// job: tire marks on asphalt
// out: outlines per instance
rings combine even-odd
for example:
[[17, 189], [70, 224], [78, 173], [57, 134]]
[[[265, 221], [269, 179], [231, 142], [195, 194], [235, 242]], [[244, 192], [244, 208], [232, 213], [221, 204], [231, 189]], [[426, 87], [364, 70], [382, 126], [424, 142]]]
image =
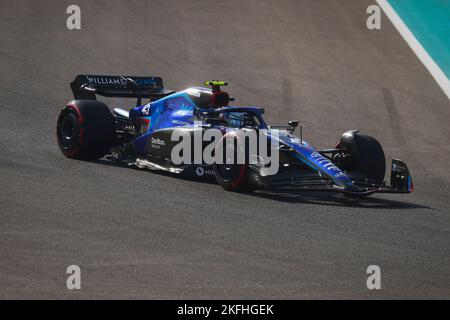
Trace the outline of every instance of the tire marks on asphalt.
[[382, 90], [386, 109], [388, 116], [389, 121], [391, 130], [400, 147], [406, 145], [406, 141], [401, 128], [399, 116], [397, 111], [392, 91], [390, 88], [383, 87]]
[[392, 90], [384, 86], [382, 89], [383, 96], [390, 126], [393, 136], [397, 143], [398, 148], [402, 154], [408, 155], [418, 167], [422, 171], [427, 171], [426, 167], [422, 163], [415, 155], [413, 150], [409, 146], [401, 128], [400, 116], [399, 116], [393, 95]]

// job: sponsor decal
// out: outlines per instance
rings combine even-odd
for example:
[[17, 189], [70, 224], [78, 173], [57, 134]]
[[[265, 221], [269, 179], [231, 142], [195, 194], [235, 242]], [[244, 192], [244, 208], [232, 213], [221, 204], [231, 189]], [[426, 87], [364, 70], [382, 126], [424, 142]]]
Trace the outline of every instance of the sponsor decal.
[[184, 121], [180, 120], [176, 120], [176, 119], [172, 121], [172, 124], [180, 125], [185, 126], [189, 125], [189, 122]]
[[156, 86], [156, 82], [154, 78], [145, 78], [143, 79], [134, 79], [137, 84], [141, 86]]
[[126, 86], [127, 84], [127, 80], [123, 78], [117, 77], [100, 77], [90, 76], [86, 76], [87, 79], [89, 84], [98, 85], [105, 85], [122, 86]]
[[[89, 84], [96, 85], [120, 86], [124, 87], [127, 86], [128, 82], [126, 78], [118, 77], [113, 77], [91, 76], [86, 76], [87, 79]], [[134, 81], [140, 86], [156, 86], [156, 82], [154, 78], [147, 78], [139, 79], [133, 78]]]
[[197, 167], [195, 172], [197, 176], [202, 177], [200, 176], [207, 175], [214, 175], [214, 170], [210, 169], [206, 169], [203, 167]]
[[198, 167], [197, 166], [196, 171], [197, 176], [203, 176], [205, 171], [203, 167]]
[[159, 149], [161, 145], [162, 146], [165, 146], [166, 144], [166, 142], [158, 138], [156, 138], [152, 137], [151, 140], [151, 145], [154, 149], [155, 148]]
[[311, 154], [311, 158], [318, 164], [323, 168], [330, 171], [335, 171], [334, 176], [334, 177], [338, 177], [344, 175], [342, 171], [328, 159], [320, 154], [319, 152], [315, 151]]

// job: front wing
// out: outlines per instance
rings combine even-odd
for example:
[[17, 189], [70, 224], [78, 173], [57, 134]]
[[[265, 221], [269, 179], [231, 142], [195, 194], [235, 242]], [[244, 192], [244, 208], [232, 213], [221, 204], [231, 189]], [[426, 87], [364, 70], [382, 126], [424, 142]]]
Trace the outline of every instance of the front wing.
[[393, 159], [391, 165], [390, 185], [385, 182], [381, 185], [367, 178], [355, 177], [349, 174], [353, 184], [354, 188], [344, 188], [335, 184], [333, 181], [324, 175], [314, 172], [300, 172], [296, 173], [292, 172], [277, 175], [270, 178], [270, 183], [266, 183], [266, 187], [273, 189], [279, 189], [305, 191], [333, 191], [358, 195], [369, 195], [375, 193], [411, 193], [414, 189], [413, 183], [408, 168], [404, 162], [397, 159]]

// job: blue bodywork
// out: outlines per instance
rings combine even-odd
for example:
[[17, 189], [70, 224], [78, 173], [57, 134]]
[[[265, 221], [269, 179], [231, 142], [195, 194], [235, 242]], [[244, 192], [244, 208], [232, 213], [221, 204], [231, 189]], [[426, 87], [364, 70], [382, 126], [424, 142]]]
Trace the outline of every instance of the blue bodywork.
[[148, 131], [134, 140], [132, 144], [138, 153], [145, 153], [146, 148], [149, 138], [154, 131], [165, 128], [185, 126], [193, 125], [194, 120], [194, 116], [193, 112], [196, 107], [195, 103], [190, 98], [188, 94], [184, 92], [178, 92], [142, 106], [135, 107], [130, 112], [130, 118], [141, 118], [149, 121]]
[[285, 131], [278, 131], [278, 137], [280, 144], [284, 144], [292, 148], [295, 152], [295, 157], [319, 173], [328, 177], [338, 185], [343, 188], [353, 188], [353, 183], [349, 176], [347, 175], [327, 158], [323, 156], [308, 143], [291, 134], [290, 134]]
[[[199, 107], [194, 102], [186, 90], [170, 95], [142, 106], [133, 108], [130, 113], [130, 117], [144, 119], [149, 122], [148, 131], [134, 140], [132, 144], [134, 148], [137, 152], [142, 154], [146, 152], [146, 148], [153, 133], [158, 130], [166, 128], [179, 127], [186, 127], [194, 125], [194, 120], [198, 120], [194, 114], [194, 110]], [[332, 180], [336, 186], [345, 189], [352, 189], [354, 185], [350, 177], [337, 167], [330, 160], [323, 156], [308, 143], [291, 134], [284, 130], [273, 129], [267, 131], [269, 138], [278, 140], [279, 144], [284, 144], [292, 149], [296, 158], [314, 170], [320, 175], [325, 176]], [[263, 109], [258, 107], [236, 107], [231, 106], [218, 109], [218, 111], [229, 112], [235, 110], [240, 112], [245, 111], [249, 112], [257, 116], [260, 121], [260, 129], [268, 129], [268, 128], [262, 117]], [[274, 134], [273, 130], [277, 130], [277, 135]]]

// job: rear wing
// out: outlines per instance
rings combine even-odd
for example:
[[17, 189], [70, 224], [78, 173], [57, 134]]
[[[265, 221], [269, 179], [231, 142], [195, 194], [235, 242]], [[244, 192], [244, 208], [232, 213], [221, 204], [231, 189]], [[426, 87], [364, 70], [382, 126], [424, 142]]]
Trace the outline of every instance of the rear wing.
[[173, 91], [168, 91], [164, 89], [162, 78], [158, 77], [117, 76], [93, 75], [77, 75], [74, 80], [70, 85], [75, 99], [81, 99], [96, 100], [96, 95], [111, 97], [138, 98], [139, 103], [141, 98], [149, 98], [153, 100], [158, 99], [173, 93]]

